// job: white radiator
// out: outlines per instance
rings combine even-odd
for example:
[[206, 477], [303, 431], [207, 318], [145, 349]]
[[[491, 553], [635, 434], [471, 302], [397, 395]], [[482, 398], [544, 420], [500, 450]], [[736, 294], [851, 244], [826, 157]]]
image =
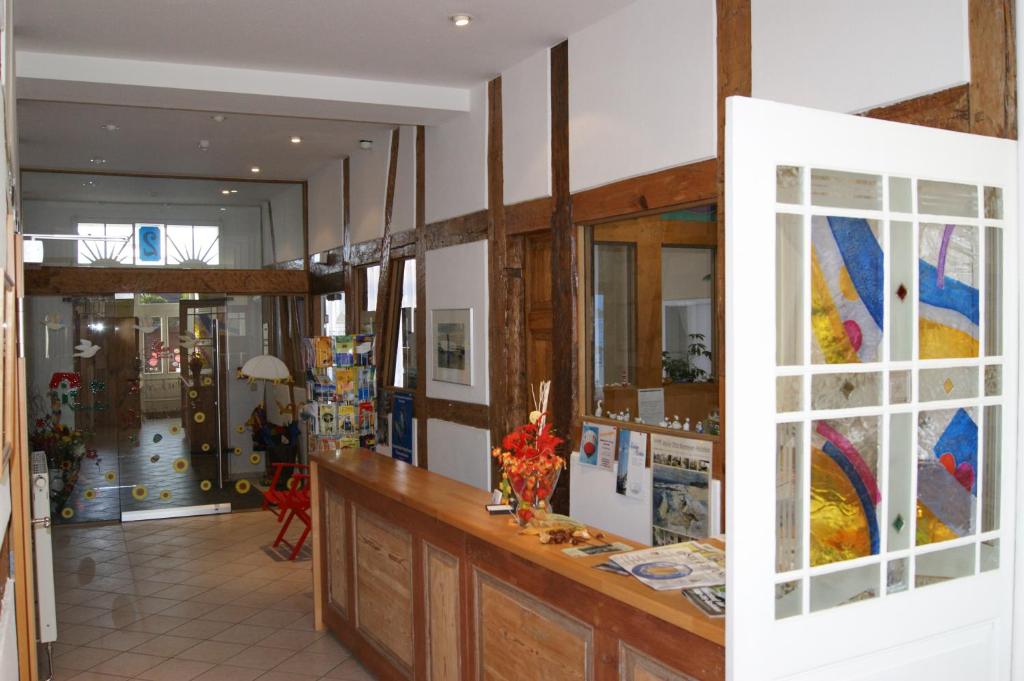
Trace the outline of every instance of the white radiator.
[[49, 492], [50, 484], [45, 453], [41, 451], [32, 452], [31, 468], [32, 508], [36, 574], [36, 587], [38, 603], [39, 639], [40, 643], [51, 643], [57, 639], [57, 630], [52, 543], [52, 525]]

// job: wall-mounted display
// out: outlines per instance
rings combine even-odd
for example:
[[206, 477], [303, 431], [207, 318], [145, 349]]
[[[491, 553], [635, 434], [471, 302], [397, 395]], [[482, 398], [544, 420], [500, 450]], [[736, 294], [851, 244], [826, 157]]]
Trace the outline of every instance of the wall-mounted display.
[[472, 386], [472, 311], [469, 307], [461, 309], [437, 309], [431, 311], [433, 334], [432, 366], [434, 380]]

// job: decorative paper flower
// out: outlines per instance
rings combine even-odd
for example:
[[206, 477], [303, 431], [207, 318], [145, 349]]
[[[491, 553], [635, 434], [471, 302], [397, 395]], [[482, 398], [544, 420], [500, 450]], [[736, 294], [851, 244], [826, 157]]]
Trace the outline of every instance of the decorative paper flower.
[[236, 456], [240, 456], [243, 452], [242, 448], [238, 446], [234, 447], [233, 451]]
[[148, 491], [146, 487], [142, 485], [134, 485], [131, 492], [133, 498], [140, 501], [145, 499], [148, 495]]
[[61, 516], [66, 519], [71, 519], [74, 515], [74, 510], [70, 507], [65, 507], [61, 512]]
[[189, 464], [188, 460], [184, 458], [178, 458], [173, 461], [172, 466], [173, 470], [179, 473], [183, 473], [188, 470]]
[[208, 479], [200, 482], [200, 489], [205, 492], [209, 492], [212, 487], [212, 482]]
[[239, 425], [237, 426], [236, 427], [236, 432], [240, 434], [245, 432], [245, 426], [243, 425]]
[[254, 453], [249, 456], [249, 462], [253, 465], [258, 465], [261, 461], [261, 457], [258, 453]]
[[164, 501], [169, 501], [172, 497], [172, 492], [169, 490], [162, 490], [159, 495], [160, 499]]
[[243, 479], [236, 482], [235, 487], [236, 492], [243, 495], [248, 493], [251, 488], [251, 483], [247, 480]]
[[203, 443], [201, 446], [201, 451], [205, 452], [209, 452], [211, 447], [210, 447], [209, 443]]
[[108, 482], [114, 482], [116, 479], [116, 473], [112, 470], [105, 472], [104, 478]]
[[203, 386], [209, 386], [213, 384], [213, 382], [212, 378], [207, 376], [208, 377], [203, 377], [201, 382]]
[[189, 398], [194, 399], [198, 398], [198, 392], [194, 389], [189, 389], [188, 394]]
[[93, 500], [96, 496], [96, 491], [91, 488], [85, 490], [83, 494], [84, 499], [89, 500]]
[[197, 411], [193, 416], [194, 421], [197, 423], [203, 423], [206, 418], [205, 412]]
[[178, 425], [172, 425], [169, 429], [170, 434], [175, 435], [179, 434], [181, 429]]

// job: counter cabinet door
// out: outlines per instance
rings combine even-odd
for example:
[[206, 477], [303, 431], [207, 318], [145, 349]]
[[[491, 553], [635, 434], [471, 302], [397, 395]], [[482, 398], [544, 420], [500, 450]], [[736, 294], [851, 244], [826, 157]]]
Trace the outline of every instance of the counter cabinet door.
[[327, 592], [326, 596], [328, 605], [339, 612], [347, 620], [349, 613], [348, 606], [349, 599], [348, 566], [350, 559], [347, 541], [349, 531], [346, 499], [330, 485], [325, 485], [323, 489], [323, 522]]
[[1018, 313], [1017, 148], [1014, 142], [831, 113], [745, 98], [727, 101], [726, 180], [726, 304], [728, 535], [727, 673], [733, 681], [789, 679], [904, 679], [1004, 681], [1010, 678], [1014, 586], [1015, 488], [1023, 488], [1017, 471]]

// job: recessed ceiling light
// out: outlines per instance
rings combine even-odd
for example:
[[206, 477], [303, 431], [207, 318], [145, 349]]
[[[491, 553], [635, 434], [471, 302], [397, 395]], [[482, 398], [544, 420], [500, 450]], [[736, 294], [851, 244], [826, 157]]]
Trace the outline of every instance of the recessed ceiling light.
[[201, 139], [198, 143], [199, 149], [204, 152], [208, 151], [210, 147], [210, 141], [207, 139]]
[[472, 20], [472, 16], [467, 14], [455, 14], [450, 17], [450, 21], [457, 27], [464, 27], [470, 24]]
[[119, 126], [112, 123], [107, 123], [100, 126], [105, 130], [109, 132], [115, 132], [119, 130]]
[[216, 114], [212, 116], [211, 115], [212, 120], [218, 123], [222, 123], [226, 120], [226, 116], [222, 114]]
[[290, 139], [291, 143], [295, 144], [299, 144], [302, 140], [301, 137], [297, 136], [292, 136]]
[[238, 191], [237, 189], [231, 189], [230, 192], [231, 194], [235, 194], [239, 192]]
[[373, 144], [372, 140], [364, 139], [359, 140], [359, 148], [363, 150], [368, 150], [372, 149]]
[[102, 165], [107, 163], [107, 159], [100, 157], [93, 157], [89, 159], [90, 163], [98, 165]]
[[250, 169], [252, 173], [256, 174], [260, 173], [260, 167], [258, 166], [252, 166]]
[[221, 192], [224, 195], [228, 195], [231, 193], [230, 190], [226, 189], [222, 189]]
[[225, 207], [220, 207], [219, 210], [222, 211], [227, 211], [227, 208]]

